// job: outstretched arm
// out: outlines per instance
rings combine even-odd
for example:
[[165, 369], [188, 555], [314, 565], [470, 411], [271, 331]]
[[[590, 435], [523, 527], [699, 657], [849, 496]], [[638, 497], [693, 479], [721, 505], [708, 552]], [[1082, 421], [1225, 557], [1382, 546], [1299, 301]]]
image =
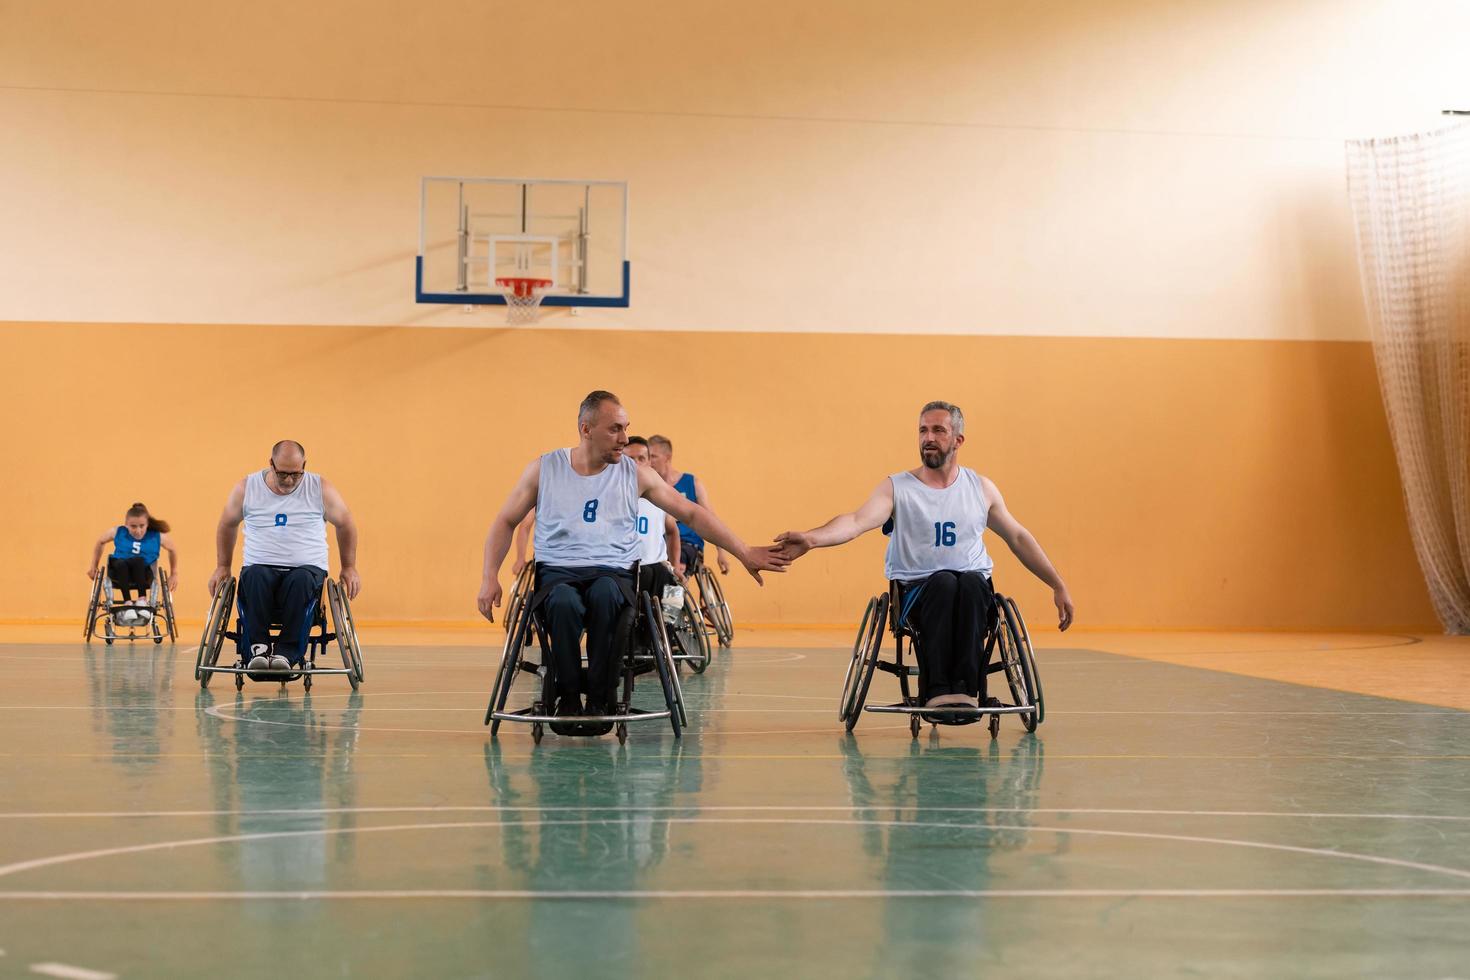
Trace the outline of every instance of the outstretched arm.
[[[713, 508], [703, 482], [695, 476], [694, 484], [697, 503], [713, 514]], [[716, 545], [716, 562], [721, 574], [728, 574], [729, 566], [723, 549]]]
[[103, 550], [106, 544], [114, 540], [116, 533], [115, 529], [104, 533], [95, 542], [90, 564], [87, 570], [88, 578], [95, 579], [99, 573], [99, 569]]
[[503, 507], [492, 521], [485, 543], [481, 587], [476, 600], [480, 613], [494, 623], [493, 609], [499, 607], [502, 591], [498, 581], [499, 570], [509, 550], [515, 529], [535, 507], [539, 485], [540, 459], [531, 462], [522, 473]]
[[243, 519], [243, 502], [245, 491], [245, 480], [241, 479], [231, 490], [217, 527], [216, 538], [217, 565], [208, 582], [208, 590], [211, 597], [215, 594], [220, 584], [230, 573], [239, 524]]
[[1067, 630], [1074, 619], [1074, 606], [1065, 584], [1033, 535], [1010, 514], [998, 489], [990, 479], [981, 477], [981, 486], [990, 504], [987, 525], [1003, 540], [1021, 563], [1039, 579], [1053, 589], [1053, 596], [1058, 612], [1060, 630]]
[[750, 549], [714, 514], [698, 504], [689, 500], [662, 480], [649, 466], [638, 471], [640, 494], [674, 517], [690, 526], [703, 537], [728, 551], [737, 558], [757, 582], [763, 584], [760, 571], [783, 571], [790, 562], [769, 548]]
[[780, 554], [794, 561], [813, 548], [831, 547], [847, 543], [866, 532], [879, 527], [891, 516], [893, 509], [892, 483], [886, 477], [862, 505], [852, 512], [837, 515], [822, 526], [804, 532], [788, 531], [775, 538]]
[[340, 565], [339, 580], [346, 590], [349, 599], [356, 598], [360, 590], [360, 577], [356, 567], [357, 528], [351, 514], [339, 492], [324, 476], [321, 481], [325, 519], [336, 528]]

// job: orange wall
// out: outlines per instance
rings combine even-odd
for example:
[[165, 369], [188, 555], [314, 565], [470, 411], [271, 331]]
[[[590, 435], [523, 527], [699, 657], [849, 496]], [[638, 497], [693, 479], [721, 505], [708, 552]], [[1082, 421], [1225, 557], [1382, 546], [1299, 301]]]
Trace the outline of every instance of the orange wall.
[[[0, 404], [12, 438], [0, 506], [10, 519], [0, 577], [3, 618], [81, 618], [88, 544], [139, 498], [175, 524], [184, 555], [180, 615], [202, 616], [215, 520], [231, 482], [265, 461], [271, 442], [289, 436], [307, 445], [310, 465], [337, 482], [361, 524], [362, 619], [469, 621], [485, 527], [521, 467], [538, 452], [573, 441], [576, 402], [592, 387], [608, 387], [623, 396], [636, 431], [670, 434], [679, 464], [705, 478], [720, 512], [748, 541], [816, 523], [860, 502], [884, 474], [913, 465], [915, 413], [924, 400], [944, 397], [965, 407], [970, 425], [963, 461], [996, 479], [1014, 513], [1035, 532], [1073, 587], [1082, 626], [1435, 628], [1410, 546], [1369, 348], [1361, 343], [1053, 338], [455, 330], [389, 328], [0, 324], [0, 356], [9, 369]], [[738, 617], [748, 622], [846, 623], [881, 584], [881, 539], [873, 535], [839, 552], [817, 552], [762, 590], [738, 581], [729, 589]], [[1038, 623], [1045, 621], [1047, 596], [1003, 553], [996, 576]], [[147, 401], [115, 397], [125, 380], [146, 381]]]

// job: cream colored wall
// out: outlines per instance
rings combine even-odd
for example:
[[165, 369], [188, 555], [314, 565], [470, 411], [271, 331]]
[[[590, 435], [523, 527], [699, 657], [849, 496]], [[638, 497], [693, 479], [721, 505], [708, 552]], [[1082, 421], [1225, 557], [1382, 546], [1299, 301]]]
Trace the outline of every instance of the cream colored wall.
[[[753, 539], [854, 505], [882, 474], [910, 463], [914, 407], [935, 396], [961, 401], [974, 419], [968, 461], [995, 476], [1065, 569], [1089, 625], [1368, 627], [1433, 623], [1409, 546], [1371, 367], [1343, 185], [1342, 138], [1430, 125], [1455, 98], [1470, 10], [1453, 2], [1053, 2], [552, 3], [516, 11], [482, 3], [34, 3], [0, 2], [0, 245], [0, 351], [10, 374], [0, 406], [20, 455], [0, 490], [19, 561], [0, 562], [0, 617], [78, 617], [86, 543], [139, 497], [177, 523], [186, 558], [186, 614], [195, 613], [222, 493], [281, 436], [307, 442], [312, 463], [339, 481], [363, 522], [367, 619], [467, 619], [484, 525], [525, 459], [570, 439], [571, 406], [593, 386], [622, 392], [638, 425], [675, 435], [682, 463], [708, 477], [721, 511]], [[449, 173], [628, 179], [635, 305], [624, 311], [549, 314], [535, 330], [504, 330], [501, 312], [416, 307], [411, 300], [420, 176]], [[747, 621], [846, 622], [877, 583], [877, 540], [810, 561], [765, 592], [735, 586], [736, 611]], [[139, 426], [162, 448], [154, 454], [117, 448], [105, 399], [131, 370], [156, 394]], [[1047, 599], [1002, 557], [1000, 573], [1038, 619]]]
[[491, 326], [504, 314], [414, 306], [411, 290], [419, 176], [450, 173], [627, 179], [631, 186], [635, 306], [551, 321], [588, 328], [1347, 339], [1365, 338], [1343, 183], [1341, 138], [1427, 124], [1458, 97], [1469, 8], [1458, 2], [934, 2], [565, 2], [553, 4], [278, 2], [233, 5], [89, 0], [67, 4], [8, 2], [0, 16], [0, 251], [20, 259], [0, 266], [0, 319], [62, 321]]

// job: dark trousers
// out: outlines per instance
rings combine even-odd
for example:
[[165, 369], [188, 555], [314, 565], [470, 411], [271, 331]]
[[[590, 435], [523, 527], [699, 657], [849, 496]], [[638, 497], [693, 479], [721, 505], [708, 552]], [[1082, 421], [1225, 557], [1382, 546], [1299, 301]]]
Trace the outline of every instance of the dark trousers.
[[286, 657], [293, 666], [300, 665], [304, 659], [309, 633], [327, 574], [325, 570], [312, 566], [291, 567], [252, 565], [242, 569], [238, 589], [239, 614], [241, 623], [239, 647], [241, 657], [248, 662], [252, 645], [271, 643], [270, 630], [273, 625], [280, 625], [280, 633], [273, 652]]
[[681, 561], [685, 566], [686, 575], [692, 576], [703, 563], [703, 546], [695, 544], [687, 539], [680, 538], [680, 555]]
[[107, 575], [113, 587], [121, 591], [124, 601], [130, 601], [135, 590], [141, 598], [152, 586], [154, 575], [153, 567], [142, 557], [119, 558], [110, 556], [107, 562]]
[[577, 567], [538, 565], [536, 590], [540, 607], [550, 634], [552, 676], [557, 697], [580, 697], [583, 693], [581, 662], [581, 636], [586, 632], [588, 667], [586, 689], [589, 699], [611, 706], [619, 674], [618, 651], [614, 650], [614, 626], [633, 586], [631, 571], [599, 566]]
[[640, 591], [649, 593], [662, 601], [664, 586], [677, 584], [672, 571], [662, 562], [641, 565], [639, 587]]
[[994, 611], [994, 596], [989, 580], [979, 571], [962, 572], [940, 571], [903, 591], [904, 619], [918, 632], [917, 655], [920, 672], [920, 701], [944, 694], [968, 694], [984, 700], [986, 673], [984, 642]]

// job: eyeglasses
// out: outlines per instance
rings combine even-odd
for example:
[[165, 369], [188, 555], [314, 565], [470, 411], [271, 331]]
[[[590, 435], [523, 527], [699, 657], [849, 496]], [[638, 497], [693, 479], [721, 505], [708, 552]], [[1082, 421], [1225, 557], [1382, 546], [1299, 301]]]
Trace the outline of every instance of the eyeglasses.
[[304, 469], [300, 471], [281, 471], [272, 464], [271, 468], [279, 480], [286, 481], [293, 481], [301, 478], [304, 474]]

